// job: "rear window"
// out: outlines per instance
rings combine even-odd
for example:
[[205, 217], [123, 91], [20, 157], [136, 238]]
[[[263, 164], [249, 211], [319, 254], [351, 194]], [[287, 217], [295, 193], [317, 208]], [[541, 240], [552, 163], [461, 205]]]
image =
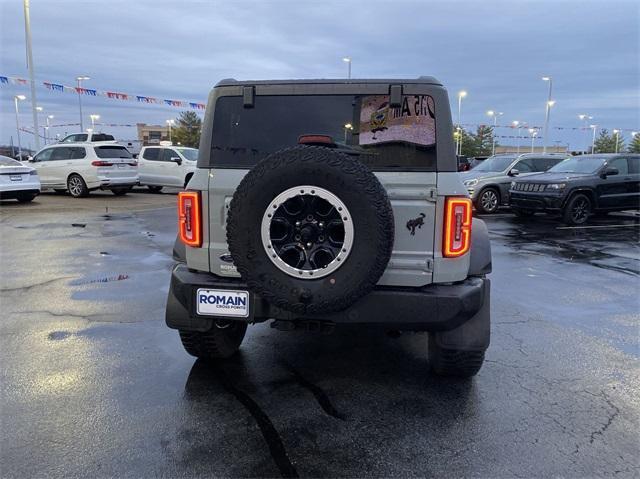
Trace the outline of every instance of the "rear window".
[[374, 170], [397, 170], [436, 171], [435, 108], [433, 98], [427, 95], [404, 95], [400, 107], [390, 108], [388, 95], [355, 96], [351, 95], [321, 95], [311, 96], [297, 95], [292, 96], [256, 96], [254, 107], [244, 109], [242, 97], [222, 97], [217, 100], [213, 125], [211, 158], [212, 166], [219, 168], [250, 168], [266, 156], [281, 149], [297, 145], [301, 135], [317, 135], [330, 136], [336, 147], [357, 156]]
[[4, 158], [0, 158], [0, 166], [10, 166], [12, 167], [17, 166], [23, 166], [21, 163], [15, 160], [9, 158], [3, 157]]
[[102, 146], [98, 147], [94, 147], [96, 154], [99, 158], [132, 158], [131, 154], [125, 147], [121, 146]]
[[101, 141], [114, 141], [114, 137], [112, 135], [106, 134], [93, 134], [92, 137], [92, 141], [96, 142]]

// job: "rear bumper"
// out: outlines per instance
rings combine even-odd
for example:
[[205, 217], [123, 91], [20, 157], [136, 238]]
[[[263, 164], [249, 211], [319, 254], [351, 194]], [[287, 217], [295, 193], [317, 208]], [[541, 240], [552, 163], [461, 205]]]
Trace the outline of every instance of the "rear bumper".
[[0, 199], [15, 199], [21, 195], [39, 195], [40, 191], [39, 184], [36, 188], [32, 185], [24, 185], [23, 188], [19, 189], [4, 190], [0, 191]]
[[198, 315], [196, 311], [196, 292], [198, 288], [241, 290], [249, 291], [241, 280], [220, 277], [207, 273], [190, 271], [185, 264], [178, 264], [173, 268], [166, 312], [166, 322], [170, 328], [185, 330], [206, 331], [213, 327], [217, 319], [231, 319], [249, 322], [258, 322], [274, 319], [286, 321], [324, 321], [336, 324], [371, 324], [394, 330], [438, 332], [437, 336], [442, 344], [453, 341], [458, 348], [485, 350], [489, 343], [489, 315], [490, 281], [486, 278], [472, 277], [454, 285], [434, 284], [419, 288], [378, 287], [347, 309], [338, 313], [308, 317], [304, 317], [276, 307], [252, 293], [249, 293], [249, 316], [245, 318], [222, 318]]
[[97, 177], [99, 178], [99, 188], [106, 189], [113, 187], [123, 187], [136, 186], [138, 183], [138, 179], [137, 175], [132, 177], [114, 178]]
[[563, 201], [563, 196], [548, 195], [531, 193], [523, 193], [515, 191], [509, 191], [509, 204], [511, 207], [535, 211], [541, 211], [558, 212], [562, 209]]

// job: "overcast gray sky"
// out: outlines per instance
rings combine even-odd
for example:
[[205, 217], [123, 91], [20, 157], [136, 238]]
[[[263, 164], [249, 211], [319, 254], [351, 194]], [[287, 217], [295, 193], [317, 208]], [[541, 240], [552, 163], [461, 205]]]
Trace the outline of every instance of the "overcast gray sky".
[[[556, 103], [551, 116], [552, 126], [579, 127], [578, 113], [594, 115], [593, 122], [604, 127], [640, 130], [639, 37], [640, 9], [639, 1], [451, 1], [240, 1], [119, 1], [31, 0], [35, 79], [72, 85], [78, 73], [91, 76], [85, 87], [166, 98], [205, 102], [209, 90], [219, 79], [326, 78], [345, 77], [347, 68], [341, 57], [352, 56], [354, 78], [435, 76], [447, 86], [455, 114], [456, 92], [463, 88], [469, 92], [463, 103], [463, 123], [487, 123], [486, 110], [493, 109], [505, 112], [502, 123], [518, 120], [542, 126], [548, 85], [540, 77], [552, 75]], [[0, 0], [0, 75], [27, 78], [22, 0]], [[86, 128], [90, 112], [102, 115], [100, 120], [111, 123], [160, 123], [179, 114], [180, 109], [83, 96]], [[51, 92], [41, 87], [37, 88], [38, 102], [59, 123], [78, 122], [77, 96]], [[27, 87], [3, 84], [0, 88], [0, 143], [7, 143], [15, 133], [14, 94], [30, 95]], [[581, 149], [589, 140], [589, 132], [551, 130], [550, 139]], [[32, 125], [28, 101], [21, 104], [21, 124]], [[119, 138], [136, 138], [134, 128], [111, 128]], [[76, 130], [72, 127], [56, 129], [53, 133]], [[23, 143], [34, 143], [25, 133]], [[514, 134], [505, 128], [496, 134]]]

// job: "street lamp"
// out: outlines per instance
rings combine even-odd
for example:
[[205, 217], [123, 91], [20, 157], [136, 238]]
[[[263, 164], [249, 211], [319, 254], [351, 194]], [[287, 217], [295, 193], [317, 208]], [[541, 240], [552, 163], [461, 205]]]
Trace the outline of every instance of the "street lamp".
[[79, 103], [80, 125], [80, 130], [84, 131], [83, 124], [82, 103], [81, 98], [82, 96], [80, 90], [81, 86], [81, 82], [86, 80], [90, 80], [90, 77], [85, 75], [81, 75], [76, 77], [77, 85], [77, 90]]
[[353, 130], [353, 125], [350, 123], [348, 123], [344, 125], [344, 141], [345, 145], [347, 143], [348, 133], [349, 131]]
[[50, 120], [53, 119], [54, 119], [54, 115], [48, 115], [46, 118], [46, 127], [45, 144], [48, 144], [49, 134], [50, 124]]
[[591, 154], [594, 154], [595, 150], [595, 142], [597, 127], [597, 125], [593, 124], [589, 127], [593, 130], [592, 133], [592, 137]]
[[91, 114], [90, 116], [92, 127], [92, 129], [95, 129], [95, 121], [100, 119], [100, 115], [95, 114]]
[[463, 90], [458, 93], [458, 133], [456, 154], [461, 156], [462, 146], [462, 136], [461, 115], [461, 111], [462, 99], [467, 96], [467, 92]]
[[525, 124], [517, 120], [516, 120], [512, 122], [513, 127], [516, 128], [516, 136], [517, 150], [517, 154], [521, 153], [520, 152], [520, 130], [524, 125]]
[[495, 148], [496, 140], [495, 131], [497, 127], [497, 116], [501, 116], [505, 113], [501, 112], [496, 112], [492, 110], [488, 110], [486, 114], [490, 117], [493, 117], [494, 121], [493, 138], [492, 151], [492, 155], [495, 155]]
[[165, 121], [168, 125], [169, 131], [169, 140], [171, 143], [172, 139], [172, 127], [175, 123], [175, 120], [173, 119], [169, 119]]
[[27, 98], [23, 95], [15, 95], [14, 98], [16, 118], [16, 123], [19, 154], [18, 157], [20, 162], [22, 159], [21, 142], [20, 133], [19, 114], [18, 101], [22, 101], [26, 99]]
[[543, 136], [544, 134], [543, 149], [543, 153], [546, 153], [547, 149], [547, 145], [549, 136], [549, 131], [548, 133], [549, 125], [550, 109], [555, 102], [551, 101], [552, 91], [552, 79], [550, 76], [541, 77], [543, 81], [547, 81], [549, 84], [548, 96], [547, 101], [545, 107], [545, 118], [544, 129]]
[[534, 128], [529, 128], [529, 130], [528, 130], [531, 136], [531, 153], [534, 153], [534, 141], [537, 135], [538, 135], [538, 131]]
[[[578, 118], [584, 122], [584, 128], [587, 132], [588, 135], [589, 124], [589, 120], [593, 120], [593, 117], [587, 114], [581, 114], [577, 116], [579, 117]], [[586, 147], [585, 152], [588, 152], [588, 143], [587, 145], [587, 149]]]
[[351, 57], [343, 57], [343, 62], [346, 62], [348, 65], [348, 79], [351, 79], [351, 73], [352, 61]]
[[616, 129], [614, 129], [613, 132], [615, 135], [615, 153], [618, 153], [618, 149], [619, 149], [618, 145], [619, 141], [619, 134], [620, 130]]
[[[36, 109], [37, 113], [42, 113], [44, 110], [44, 108], [40, 106], [36, 106]], [[34, 124], [34, 136], [35, 136], [39, 137], [39, 133], [37, 128], [36, 128]], [[46, 142], [46, 126], [43, 125], [43, 133], [45, 140], [45, 144]]]

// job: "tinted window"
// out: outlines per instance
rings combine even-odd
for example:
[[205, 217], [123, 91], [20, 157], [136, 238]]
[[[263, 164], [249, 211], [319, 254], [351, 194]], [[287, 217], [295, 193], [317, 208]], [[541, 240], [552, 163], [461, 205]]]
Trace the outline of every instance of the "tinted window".
[[69, 150], [69, 159], [82, 159], [86, 157], [86, 151], [84, 147], [68, 147], [67, 150]]
[[548, 170], [550, 172], [575, 173], [581, 173], [586, 174], [595, 173], [605, 162], [606, 158], [590, 156], [579, 156], [573, 157], [564, 160]]
[[163, 156], [162, 160], [167, 162], [171, 161], [171, 158], [178, 157], [179, 159], [179, 157], [178, 153], [174, 150], [172, 149], [166, 148], [164, 149], [163, 150]]
[[43, 150], [37, 154], [34, 158], [35, 161], [49, 161], [53, 152], [54, 148], [50, 148]]
[[125, 147], [121, 146], [109, 145], [111, 146], [106, 146], [94, 147], [96, 154], [100, 158], [132, 158], [131, 154]]
[[96, 142], [97, 141], [113, 141], [114, 137], [108, 134], [104, 134], [100, 133], [102, 134], [93, 134], [92, 137], [92, 141]]
[[66, 147], [60, 147], [52, 149], [54, 150], [50, 158], [51, 161], [58, 161], [71, 159], [70, 158], [72, 148]]
[[546, 171], [561, 161], [562, 161], [562, 158], [554, 157], [547, 157], [545, 158], [535, 158], [531, 161], [533, 161], [535, 171]]
[[523, 173], [538, 171], [534, 168], [533, 161], [532, 159], [523, 159], [518, 162], [514, 167], [516, 169], [520, 172]]
[[19, 166], [23, 166], [21, 163], [15, 160], [8, 158], [0, 158], [0, 166], [12, 166], [10, 167]]
[[628, 164], [627, 163], [627, 159], [625, 158], [617, 158], [608, 162], [608, 166], [618, 169], [619, 175], [625, 175], [629, 174]]
[[242, 97], [222, 97], [217, 100], [214, 118], [211, 157], [212, 166], [227, 168], [249, 168], [269, 154], [281, 149], [297, 145], [299, 137], [306, 135], [329, 136], [333, 144], [351, 154], [358, 155], [360, 159], [374, 169], [395, 169], [436, 171], [435, 120], [433, 99], [425, 95], [404, 95], [401, 108], [390, 108], [387, 95], [358, 96], [344, 95], [299, 96], [256, 96], [254, 108], [244, 108]]
[[629, 173], [632, 174], [640, 174], [640, 158], [638, 157], [630, 157], [628, 159]]
[[146, 148], [143, 154], [143, 158], [147, 160], [155, 161], [159, 160], [159, 154], [161, 150], [160, 148]]
[[177, 152], [178, 151], [188, 160], [193, 161], [197, 161], [198, 157], [198, 150], [194, 149], [186, 148], [177, 148]]
[[474, 168], [474, 171], [485, 172], [502, 172], [515, 160], [516, 156], [494, 156], [485, 160], [479, 165]]

